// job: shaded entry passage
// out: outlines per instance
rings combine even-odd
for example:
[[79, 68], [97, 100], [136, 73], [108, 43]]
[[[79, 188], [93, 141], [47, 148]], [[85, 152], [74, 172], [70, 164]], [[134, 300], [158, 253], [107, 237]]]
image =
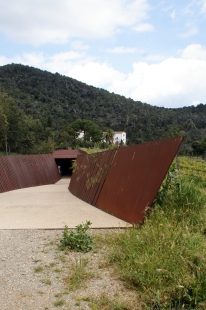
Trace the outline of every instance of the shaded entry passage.
[[60, 168], [61, 174], [61, 176], [71, 176], [72, 174], [72, 160], [74, 159], [55, 159], [57, 166], [61, 167]]
[[54, 158], [57, 165], [58, 166], [60, 166], [61, 174], [61, 176], [71, 176], [72, 174], [72, 168], [71, 170], [73, 160], [76, 160], [77, 156], [85, 152], [76, 149], [74, 150], [66, 148], [64, 149], [56, 149], [53, 153], [53, 158]]

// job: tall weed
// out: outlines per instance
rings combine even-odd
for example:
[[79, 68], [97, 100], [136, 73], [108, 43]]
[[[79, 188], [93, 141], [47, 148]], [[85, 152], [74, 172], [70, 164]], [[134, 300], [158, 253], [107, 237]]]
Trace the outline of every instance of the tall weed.
[[205, 231], [205, 195], [203, 191], [197, 187], [195, 180], [187, 176], [181, 176], [173, 169], [174, 176], [170, 176], [165, 182], [162, 187], [163, 194], [160, 200], [156, 199], [156, 204], [145, 220], [144, 224], [139, 228], [128, 229], [124, 232], [113, 236], [110, 261], [117, 266], [121, 276], [127, 284], [134, 287], [140, 294], [141, 299], [146, 309], [206, 309], [206, 260], [205, 256], [206, 246], [204, 231]]

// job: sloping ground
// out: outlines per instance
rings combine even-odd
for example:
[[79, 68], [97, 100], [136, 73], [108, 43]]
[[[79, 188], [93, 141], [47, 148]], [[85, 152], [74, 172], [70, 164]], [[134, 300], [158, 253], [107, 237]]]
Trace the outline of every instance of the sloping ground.
[[66, 224], [69, 228], [73, 228], [82, 223], [88, 220], [92, 222], [91, 228], [106, 228], [123, 227], [127, 226], [127, 223], [92, 206], [74, 196], [68, 191], [69, 179], [62, 179], [55, 184], [21, 189], [0, 194], [0, 229], [62, 229]]

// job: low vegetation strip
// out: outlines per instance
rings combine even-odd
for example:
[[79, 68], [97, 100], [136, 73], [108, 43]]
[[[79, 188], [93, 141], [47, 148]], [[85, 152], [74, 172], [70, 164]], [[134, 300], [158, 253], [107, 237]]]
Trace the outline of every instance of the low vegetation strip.
[[205, 234], [205, 206], [206, 198], [204, 188], [204, 182], [200, 183], [200, 176], [197, 181], [195, 175], [178, 173], [173, 167], [159, 192], [165, 192], [161, 199], [147, 216], [143, 225], [139, 228], [128, 229], [120, 233], [111, 235], [110, 242], [110, 262], [115, 265], [121, 277], [129, 286], [134, 288], [138, 293], [142, 304], [145, 309], [206, 309], [206, 260], [205, 255], [206, 251]]

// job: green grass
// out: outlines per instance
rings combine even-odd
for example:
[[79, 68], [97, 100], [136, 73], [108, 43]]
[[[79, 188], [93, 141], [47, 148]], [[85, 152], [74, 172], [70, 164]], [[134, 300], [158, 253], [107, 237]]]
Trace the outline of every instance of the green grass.
[[[192, 169], [186, 168], [181, 168], [181, 173], [178, 173], [171, 181], [171, 186], [168, 187], [161, 205], [157, 205], [151, 210], [142, 226], [115, 233], [106, 241], [110, 243], [110, 262], [116, 267], [121, 279], [125, 281], [126, 285], [136, 290], [139, 296], [143, 308], [148, 309], [206, 309], [206, 241], [205, 234], [206, 222], [205, 218], [206, 210], [205, 206], [206, 202], [205, 192], [202, 188], [202, 182], [197, 182], [196, 177], [195, 170], [193, 170], [194, 178], [191, 174]], [[188, 162], [184, 159], [185, 166]]]
[[37, 273], [39, 273], [43, 271], [43, 267], [42, 266], [38, 266], [34, 268], [34, 272]]
[[138, 310], [139, 308], [137, 304], [119, 300], [119, 299], [109, 297], [104, 293], [103, 293], [98, 297], [84, 297], [80, 300], [88, 302], [89, 305], [91, 310], [134, 310]]
[[193, 177], [196, 181], [198, 186], [206, 187], [206, 161], [205, 161], [200, 158], [192, 158], [184, 156], [185, 157], [180, 157], [178, 158], [180, 171], [182, 174], [187, 175]]
[[72, 270], [70, 274], [65, 278], [65, 280], [68, 285], [69, 290], [75, 290], [83, 286], [86, 280], [92, 277], [93, 275], [92, 273], [87, 271], [86, 269], [87, 263], [88, 265], [88, 260], [83, 258], [78, 259], [80, 260], [76, 260], [75, 264], [72, 266]]
[[57, 307], [64, 305], [65, 302], [63, 300], [59, 300], [55, 302], [54, 301], [54, 306]]
[[[7, 152], [1, 151], [0, 152], [0, 156], [6, 156], [7, 154], [5, 153]], [[15, 155], [22, 155], [18, 153], [14, 153], [12, 152], [7, 155], [12, 155], [12, 156]]]
[[41, 282], [47, 285], [51, 285], [51, 280], [49, 279], [42, 279]]

